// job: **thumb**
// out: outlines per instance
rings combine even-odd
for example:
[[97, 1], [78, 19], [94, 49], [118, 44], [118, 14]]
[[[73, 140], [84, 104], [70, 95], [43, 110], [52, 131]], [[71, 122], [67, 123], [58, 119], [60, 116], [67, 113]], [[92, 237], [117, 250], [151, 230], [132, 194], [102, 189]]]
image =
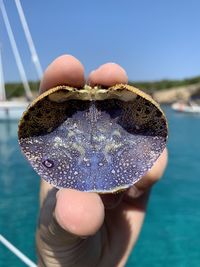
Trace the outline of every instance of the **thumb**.
[[57, 192], [57, 200], [55, 210], [55, 217], [59, 225], [65, 230], [75, 235], [80, 236], [89, 236], [94, 234], [98, 231], [102, 224], [104, 219], [104, 206], [98, 194], [92, 193], [82, 192], [70, 189], [62, 189]]
[[48, 243], [48, 242], [56, 244], [56, 243], [65, 242], [65, 244], [76, 240], [84, 236], [84, 237], [95, 234], [99, 229], [103, 223], [104, 219], [104, 206], [101, 199], [98, 194], [94, 193], [90, 193], [82, 192], [70, 189], [66, 189], [58, 190], [55, 188], [49, 186], [46, 182], [42, 181], [41, 186], [41, 192], [40, 196], [41, 200], [40, 219], [39, 217], [38, 231], [37, 235], [38, 235]]
[[[63, 189], [59, 191], [54, 188], [49, 186], [46, 182], [42, 181], [41, 186], [41, 204], [40, 217], [36, 237], [38, 257], [38, 266], [91, 266], [94, 261], [98, 258], [101, 252], [100, 245], [101, 238], [99, 229], [103, 223], [104, 219], [104, 207], [100, 197], [94, 193], [86, 193], [68, 189]], [[90, 238], [83, 240], [82, 238], [90, 235], [95, 235]], [[94, 253], [90, 253], [92, 249]]]

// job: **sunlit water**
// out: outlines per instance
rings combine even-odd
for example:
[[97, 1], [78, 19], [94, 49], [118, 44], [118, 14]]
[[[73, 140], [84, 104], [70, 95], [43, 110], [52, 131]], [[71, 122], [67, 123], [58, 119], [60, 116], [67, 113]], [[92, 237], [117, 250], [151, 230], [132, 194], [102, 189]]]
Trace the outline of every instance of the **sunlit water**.
[[[17, 122], [1, 122], [0, 125], [0, 233], [29, 257], [35, 261], [35, 240], [34, 235], [36, 224], [38, 209], [38, 201], [39, 179], [32, 169], [22, 156], [18, 146], [17, 135]], [[24, 266], [24, 264], [19, 260], [6, 248], [0, 244], [0, 267], [13, 267]]]
[[169, 127], [170, 131], [168, 147], [169, 149], [169, 164], [166, 172], [163, 178], [153, 189], [148, 208], [148, 211], [142, 233], [138, 242], [132, 254], [129, 259], [127, 266], [146, 267], [200, 267], [200, 174], [200, 116], [196, 115], [178, 114], [167, 108], [166, 113], [169, 120]]
[[[168, 167], [163, 179], [155, 186], [152, 192], [148, 207], [148, 211], [142, 232], [139, 240], [128, 261], [127, 267], [171, 267], [175, 266], [186, 267], [190, 266], [195, 267], [200, 267], [200, 168], [199, 164], [200, 160], [200, 116], [187, 115], [175, 113], [166, 107], [166, 111], [169, 122], [170, 133], [168, 146], [169, 150], [170, 158]], [[13, 122], [0, 122], [0, 234], [2, 234], [30, 258], [36, 262], [35, 249], [35, 240], [34, 235], [38, 213], [38, 201], [39, 179], [38, 177], [20, 153], [17, 140], [17, 123]], [[15, 257], [9, 250], [0, 244], [0, 267], [12, 266], [17, 267], [24, 266], [22, 262]]]

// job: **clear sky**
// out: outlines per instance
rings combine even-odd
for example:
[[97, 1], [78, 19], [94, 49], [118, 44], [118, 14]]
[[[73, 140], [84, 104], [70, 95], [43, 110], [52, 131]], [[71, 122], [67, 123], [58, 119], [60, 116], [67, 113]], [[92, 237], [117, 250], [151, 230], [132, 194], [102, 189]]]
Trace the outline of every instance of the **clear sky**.
[[[106, 62], [115, 62], [120, 64], [126, 69], [130, 79], [134, 81], [166, 79], [178, 79], [200, 75], [200, 0], [125, 0], [121, 1], [115, 0], [45, 0], [41, 1], [37, 0], [21, 0], [24, 11], [43, 69], [56, 57], [65, 53], [74, 55], [86, 66], [86, 75], [91, 70]], [[4, 0], [28, 78], [33, 80], [37, 79], [36, 71], [33, 66], [24, 34], [22, 29], [20, 23], [14, 0]], [[0, 41], [2, 45], [3, 52], [4, 74], [6, 81], [16, 81], [20, 79], [5, 27], [1, 15], [0, 20]]]

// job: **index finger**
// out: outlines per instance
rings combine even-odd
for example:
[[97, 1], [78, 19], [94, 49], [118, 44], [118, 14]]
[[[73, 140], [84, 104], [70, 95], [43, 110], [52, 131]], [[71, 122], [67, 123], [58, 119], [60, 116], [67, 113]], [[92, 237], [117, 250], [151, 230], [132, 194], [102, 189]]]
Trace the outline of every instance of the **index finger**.
[[77, 87], [83, 87], [85, 82], [84, 73], [84, 68], [82, 64], [79, 60], [74, 57], [70, 55], [62, 55], [54, 60], [47, 68], [45, 72], [42, 80], [40, 86], [40, 93], [42, 93], [51, 88], [60, 85], [67, 85]]

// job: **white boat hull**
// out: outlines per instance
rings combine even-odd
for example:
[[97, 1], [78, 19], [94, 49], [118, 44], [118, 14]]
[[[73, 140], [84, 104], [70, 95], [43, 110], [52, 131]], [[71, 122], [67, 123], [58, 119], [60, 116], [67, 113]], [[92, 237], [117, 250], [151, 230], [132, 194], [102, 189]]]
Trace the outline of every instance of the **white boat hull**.
[[177, 102], [177, 103], [172, 104], [172, 106], [171, 106], [173, 110], [180, 112], [191, 113], [199, 113], [200, 115], [200, 107], [199, 105], [195, 105], [193, 104], [189, 105], [182, 103]]
[[21, 118], [22, 114], [28, 105], [30, 103], [26, 102], [8, 101], [1, 101], [0, 104], [0, 120], [19, 120]]

